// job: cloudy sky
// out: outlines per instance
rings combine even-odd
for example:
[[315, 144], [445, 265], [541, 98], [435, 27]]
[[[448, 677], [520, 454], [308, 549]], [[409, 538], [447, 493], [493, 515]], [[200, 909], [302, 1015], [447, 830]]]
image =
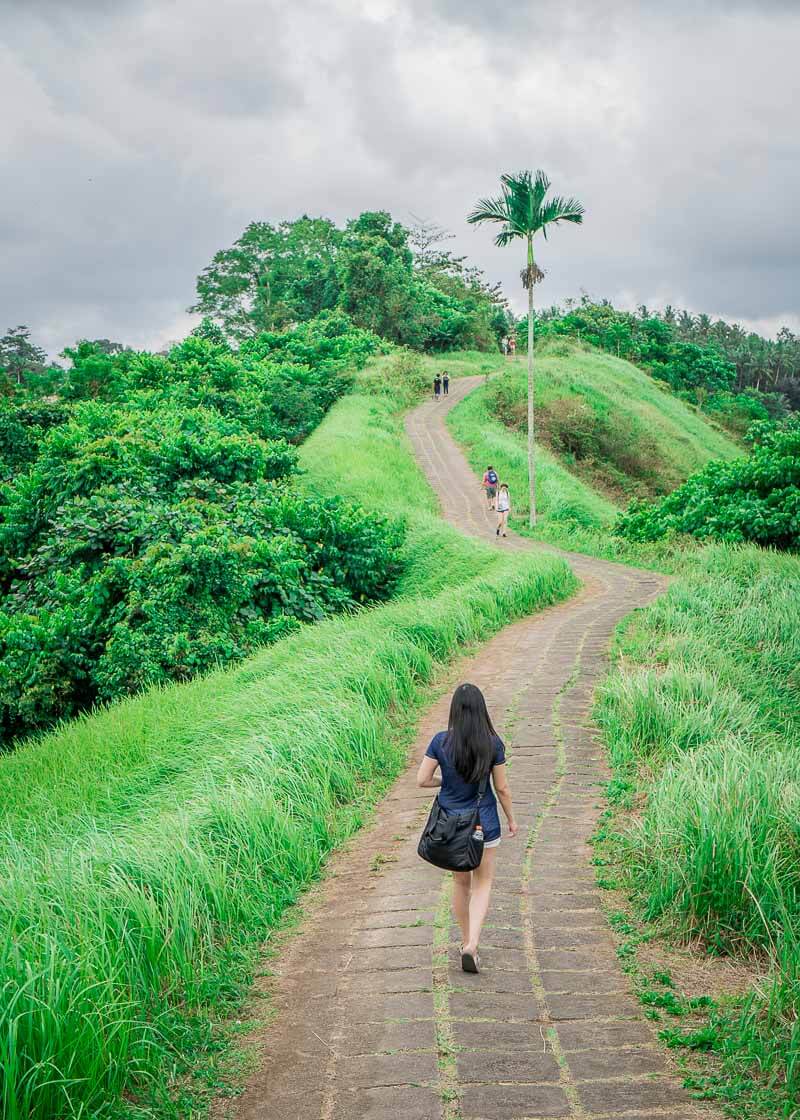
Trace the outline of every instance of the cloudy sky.
[[536, 294], [548, 304], [585, 290], [630, 306], [676, 304], [743, 321], [769, 333], [785, 322], [800, 330], [800, 132], [796, 123], [800, 96], [800, 2], [772, 0], [562, 0], [558, 5], [512, 0], [500, 5], [475, 0], [0, 0], [0, 101], [4, 107], [0, 191], [0, 328], [25, 322], [52, 354], [79, 337], [108, 337], [154, 347], [189, 330], [195, 278], [217, 249], [231, 244], [250, 220], [324, 214], [341, 221], [365, 209], [387, 208], [402, 221], [418, 215], [451, 229], [464, 251], [518, 302], [519, 252], [494, 249], [489, 230], [466, 227], [464, 216], [478, 197], [495, 191], [502, 170], [545, 168], [559, 193], [578, 196], [586, 206], [585, 226], [557, 230], [539, 253], [547, 278]]

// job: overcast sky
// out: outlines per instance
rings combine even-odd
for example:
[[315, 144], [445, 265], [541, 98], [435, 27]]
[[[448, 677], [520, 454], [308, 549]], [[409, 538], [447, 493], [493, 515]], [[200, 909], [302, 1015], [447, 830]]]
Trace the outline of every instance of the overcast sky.
[[584, 291], [631, 306], [675, 304], [742, 321], [770, 334], [784, 322], [800, 330], [800, 128], [800, 2], [759, 0], [562, 1], [556, 4], [451, 0], [0, 0], [0, 102], [4, 106], [0, 190], [0, 329], [25, 322], [52, 354], [79, 337], [108, 337], [139, 346], [157, 346], [190, 330], [195, 278], [216, 250], [233, 242], [249, 221], [323, 214], [340, 221], [365, 209], [387, 209], [407, 223], [412, 213], [448, 227], [458, 238], [451, 246], [467, 254], [520, 306], [518, 249], [494, 249], [490, 229], [466, 227], [464, 217], [479, 196], [495, 193], [501, 171], [542, 167], [560, 194], [576, 195], [587, 208], [584, 226], [559, 228], [538, 251], [547, 276], [536, 297], [547, 304]]

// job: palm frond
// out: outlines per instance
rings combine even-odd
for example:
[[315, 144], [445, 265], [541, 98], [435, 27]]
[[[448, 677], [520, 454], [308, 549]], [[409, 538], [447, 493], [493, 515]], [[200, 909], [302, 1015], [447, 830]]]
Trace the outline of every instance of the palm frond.
[[551, 184], [549, 179], [545, 173], [541, 170], [537, 170], [535, 180], [533, 187], [533, 192], [535, 203], [538, 210], [542, 204]]
[[540, 209], [540, 219], [542, 226], [562, 221], [566, 221], [578, 224], [582, 223], [585, 207], [575, 199], [566, 199], [556, 196], [548, 200]]
[[506, 198], [484, 198], [479, 200], [472, 212], [468, 215], [467, 220], [469, 224], [479, 224], [486, 221], [505, 222], [509, 220], [509, 215], [506, 204]]
[[504, 247], [520, 237], [525, 236], [517, 228], [508, 224], [495, 238], [495, 245], [499, 247]]
[[497, 247], [504, 247], [517, 238], [523, 238], [541, 231], [547, 239], [547, 226], [562, 221], [566, 221], [578, 224], [582, 222], [584, 207], [578, 200], [556, 197], [546, 200], [546, 194], [550, 187], [550, 180], [542, 170], [537, 170], [535, 174], [529, 170], [501, 174], [502, 197], [481, 199], [467, 220], [474, 224], [489, 221], [503, 224], [495, 239]]

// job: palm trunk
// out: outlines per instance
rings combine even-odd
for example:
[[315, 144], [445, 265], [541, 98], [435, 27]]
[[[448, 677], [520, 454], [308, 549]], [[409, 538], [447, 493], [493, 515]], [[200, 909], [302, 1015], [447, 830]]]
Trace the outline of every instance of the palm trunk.
[[527, 385], [528, 399], [527, 403], [528, 435], [528, 453], [530, 526], [534, 527], [536, 523], [535, 486], [534, 422], [534, 356], [533, 352], [534, 342], [533, 311], [533, 259], [532, 236], [528, 235], [528, 380]]

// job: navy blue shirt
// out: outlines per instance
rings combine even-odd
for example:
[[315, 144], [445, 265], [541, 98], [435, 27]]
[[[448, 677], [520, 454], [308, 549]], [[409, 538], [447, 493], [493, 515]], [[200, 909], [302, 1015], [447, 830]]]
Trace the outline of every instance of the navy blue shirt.
[[[434, 736], [426, 751], [426, 756], [438, 762], [441, 772], [442, 784], [438, 796], [441, 807], [449, 812], [462, 812], [474, 809], [479, 793], [479, 782], [468, 782], [457, 771], [448, 757], [447, 744], [448, 731], [441, 731]], [[490, 781], [480, 805], [480, 817], [484, 832], [484, 840], [489, 841], [499, 838], [501, 834], [500, 822], [495, 794]], [[493, 766], [497, 766], [505, 763], [504, 745], [498, 736], [494, 736], [495, 753]]]

